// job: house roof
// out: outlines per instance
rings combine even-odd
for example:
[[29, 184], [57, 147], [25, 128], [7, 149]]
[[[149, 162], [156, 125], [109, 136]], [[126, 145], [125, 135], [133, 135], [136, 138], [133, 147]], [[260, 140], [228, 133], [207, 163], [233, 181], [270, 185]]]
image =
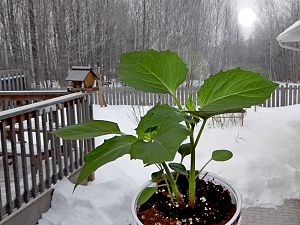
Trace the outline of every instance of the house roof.
[[91, 67], [81, 66], [73, 66], [71, 70], [66, 78], [67, 81], [84, 81], [84, 80], [90, 71], [91, 72], [99, 79], [99, 78], [95, 73]]
[[93, 68], [89, 66], [72, 66], [72, 70], [93, 70]]
[[300, 42], [300, 21], [297, 21], [283, 32], [280, 34], [279, 34], [277, 38], [276, 38], [279, 43], [279, 44], [281, 47], [295, 51], [300, 51], [300, 49], [290, 45], [291, 44], [286, 44], [284, 43], [289, 43]]
[[299, 42], [300, 40], [300, 21], [297, 21], [283, 32], [277, 37], [277, 40], [283, 42]]

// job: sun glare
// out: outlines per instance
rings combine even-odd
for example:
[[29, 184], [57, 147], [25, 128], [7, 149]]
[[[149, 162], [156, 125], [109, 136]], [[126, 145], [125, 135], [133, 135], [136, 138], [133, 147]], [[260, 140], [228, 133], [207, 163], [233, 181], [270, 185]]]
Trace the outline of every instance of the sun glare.
[[253, 25], [257, 18], [255, 13], [254, 12], [251, 8], [244, 8], [239, 11], [238, 18], [240, 24], [245, 27], [251, 27]]

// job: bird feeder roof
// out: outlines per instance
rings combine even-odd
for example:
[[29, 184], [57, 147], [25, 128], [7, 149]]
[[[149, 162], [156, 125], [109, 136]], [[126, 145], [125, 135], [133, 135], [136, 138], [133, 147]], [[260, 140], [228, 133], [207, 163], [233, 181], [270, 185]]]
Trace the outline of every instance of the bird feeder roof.
[[99, 78], [95, 72], [94, 73], [93, 68], [85, 66], [73, 66], [71, 70], [66, 78], [67, 81], [84, 81], [87, 75], [91, 72], [97, 78], [95, 79], [99, 79]]

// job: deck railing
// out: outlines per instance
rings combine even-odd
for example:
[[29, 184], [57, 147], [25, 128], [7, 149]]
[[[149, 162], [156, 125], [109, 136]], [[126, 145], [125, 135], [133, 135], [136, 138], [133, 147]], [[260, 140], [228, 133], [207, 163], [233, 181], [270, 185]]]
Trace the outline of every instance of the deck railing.
[[69, 94], [69, 93], [66, 89], [64, 90], [33, 90], [13, 91], [0, 91], [0, 111], [8, 110], [11, 109], [25, 105], [31, 104], [37, 102], [53, 98]]
[[23, 70], [0, 70], [0, 91], [17, 91], [26, 90], [27, 84], [26, 77]]
[[48, 189], [59, 180], [75, 172], [83, 163], [83, 156], [94, 147], [94, 140], [70, 141], [63, 140], [54, 136], [51, 132], [58, 128], [73, 124], [84, 122], [93, 119], [91, 94], [79, 93], [75, 93], [64, 96], [0, 112], [0, 138], [1, 142], [0, 149], [0, 186], [1, 190], [0, 201], [0, 220], [30, 201], [35, 198]]
[[[144, 105], [142, 106], [154, 105], [159, 102], [162, 103], [167, 103], [175, 106], [175, 103], [170, 95], [165, 94], [151, 93], [147, 93], [140, 91], [138, 91], [128, 87], [104, 87], [103, 92], [104, 98], [107, 105]], [[281, 85], [273, 92], [271, 97], [264, 103], [260, 106], [267, 107], [278, 107], [291, 105], [296, 104], [300, 104], [300, 85], [299, 84], [295, 85]], [[190, 94], [196, 103], [198, 88], [196, 87], [182, 87], [177, 90], [176, 95], [182, 105], [184, 105]], [[98, 99], [98, 94], [94, 93], [94, 98]]]
[[[27, 89], [27, 83], [24, 71], [22, 70], [0, 70], [0, 92], [16, 91], [23, 91]], [[18, 102], [8, 99], [2, 99], [1, 96], [2, 94], [0, 93], [0, 111], [1, 111], [16, 107], [16, 106], [20, 106], [20, 102]]]

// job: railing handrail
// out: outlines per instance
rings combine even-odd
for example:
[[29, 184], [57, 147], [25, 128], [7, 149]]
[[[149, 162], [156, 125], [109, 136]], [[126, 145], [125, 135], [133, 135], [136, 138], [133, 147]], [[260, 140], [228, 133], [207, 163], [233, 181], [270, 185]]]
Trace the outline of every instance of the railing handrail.
[[11, 109], [3, 111], [0, 112], [0, 121], [6, 119], [23, 114], [32, 112], [33, 111], [42, 109], [53, 105], [72, 100], [82, 97], [89, 94], [90, 93], [74, 93], [59, 97], [57, 97], [52, 99], [46, 100], [28, 105], [26, 105]]
[[49, 94], [55, 93], [64, 94], [68, 92], [67, 89], [52, 89], [50, 90], [30, 90], [14, 91], [0, 91], [0, 95], [29, 95], [44, 94], [51, 93]]

